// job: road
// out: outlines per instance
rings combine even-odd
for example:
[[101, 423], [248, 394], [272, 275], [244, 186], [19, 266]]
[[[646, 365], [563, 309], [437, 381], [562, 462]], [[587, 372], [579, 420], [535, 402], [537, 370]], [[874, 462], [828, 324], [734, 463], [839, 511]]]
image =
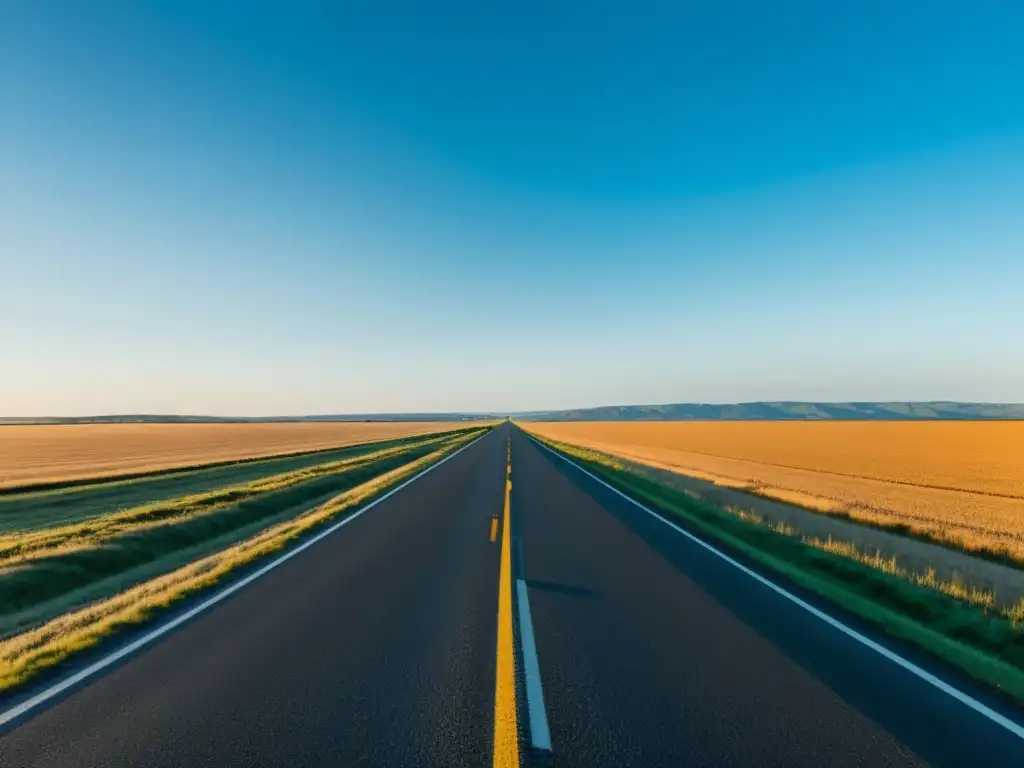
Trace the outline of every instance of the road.
[[[1024, 766], [1024, 740], [761, 584], [507, 426], [500, 427], [364, 514], [115, 667], [35, 710], [0, 734], [0, 766], [479, 766], [545, 762], [559, 766]], [[511, 504], [505, 505], [509, 442], [511, 446]]]

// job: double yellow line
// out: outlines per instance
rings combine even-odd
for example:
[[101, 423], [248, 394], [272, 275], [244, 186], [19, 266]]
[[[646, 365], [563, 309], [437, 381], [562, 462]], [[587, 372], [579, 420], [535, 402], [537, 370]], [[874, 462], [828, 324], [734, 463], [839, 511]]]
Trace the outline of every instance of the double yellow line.
[[[519, 768], [520, 764], [516, 701], [513, 629], [510, 516], [511, 469], [510, 446], [509, 440], [507, 456], [499, 584], [496, 672], [494, 715], [493, 768]], [[495, 538], [497, 519], [491, 525], [491, 541]]]

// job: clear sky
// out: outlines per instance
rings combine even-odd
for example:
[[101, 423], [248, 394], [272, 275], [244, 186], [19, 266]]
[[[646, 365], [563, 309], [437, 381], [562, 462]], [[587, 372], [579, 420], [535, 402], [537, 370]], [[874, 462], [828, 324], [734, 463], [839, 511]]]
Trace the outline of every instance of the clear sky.
[[412, 3], [11, 1], [0, 10], [0, 415], [57, 415], [137, 412], [243, 414], [519, 409], [678, 401], [940, 399], [1023, 401], [1024, 389], [1024, 3], [950, 0], [763, 0], [642, 3]]

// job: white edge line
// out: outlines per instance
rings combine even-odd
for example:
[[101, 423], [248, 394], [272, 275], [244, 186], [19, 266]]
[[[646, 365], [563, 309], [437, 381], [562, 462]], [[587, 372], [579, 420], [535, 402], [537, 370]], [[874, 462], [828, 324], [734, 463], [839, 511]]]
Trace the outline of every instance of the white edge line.
[[451, 459], [483, 438], [486, 433], [428, 467], [353, 513], [263, 566], [256, 571], [214, 595], [188, 611], [147, 633], [141, 637], [79, 671], [63, 679], [32, 697], [0, 714], [0, 727], [4, 726], [84, 680], [94, 675], [155, 640], [213, 606], [354, 520], [426, 474]]
[[520, 624], [520, 636], [523, 655], [527, 702], [532, 746], [537, 750], [551, 751], [551, 741], [543, 695], [540, 672], [528, 599], [528, 584], [522, 579], [517, 579], [517, 589]]
[[1001, 726], [1019, 738], [1024, 739], [1024, 727], [960, 690], [812, 605], [744, 565], [707, 542], [682, 528], [592, 473], [572, 460], [554, 450], [535, 438], [530, 437], [535, 443], [625, 499], [705, 549], [844, 634], [886, 658], [995, 723]]

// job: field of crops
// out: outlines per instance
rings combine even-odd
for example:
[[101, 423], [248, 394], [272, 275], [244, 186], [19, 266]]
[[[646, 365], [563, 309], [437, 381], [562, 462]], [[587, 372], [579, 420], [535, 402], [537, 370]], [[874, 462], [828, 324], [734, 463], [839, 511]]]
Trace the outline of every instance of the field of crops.
[[[48, 666], [125, 626], [145, 621], [155, 612], [217, 582], [236, 568], [252, 563], [353, 509], [368, 499], [479, 436], [481, 428], [453, 424], [382, 425], [385, 439], [366, 444], [368, 425], [346, 425], [350, 443], [360, 436], [359, 444], [337, 449], [132, 478], [0, 495], [0, 690], [27, 680], [37, 669]], [[236, 425], [211, 425], [215, 432]], [[429, 434], [402, 435], [402, 429]], [[335, 431], [333, 444], [346, 434]], [[183, 431], [195, 433], [191, 424]]]
[[999, 554], [1024, 562], [1024, 422], [934, 422], [585, 422], [524, 424], [528, 430], [552, 439], [591, 448], [825, 512], [840, 513], [865, 522], [908, 530], [968, 550]]
[[16, 486], [123, 475], [296, 452], [319, 450], [381, 440], [439, 432], [467, 424], [424, 422], [354, 423], [108, 424], [0, 426], [0, 489]]

